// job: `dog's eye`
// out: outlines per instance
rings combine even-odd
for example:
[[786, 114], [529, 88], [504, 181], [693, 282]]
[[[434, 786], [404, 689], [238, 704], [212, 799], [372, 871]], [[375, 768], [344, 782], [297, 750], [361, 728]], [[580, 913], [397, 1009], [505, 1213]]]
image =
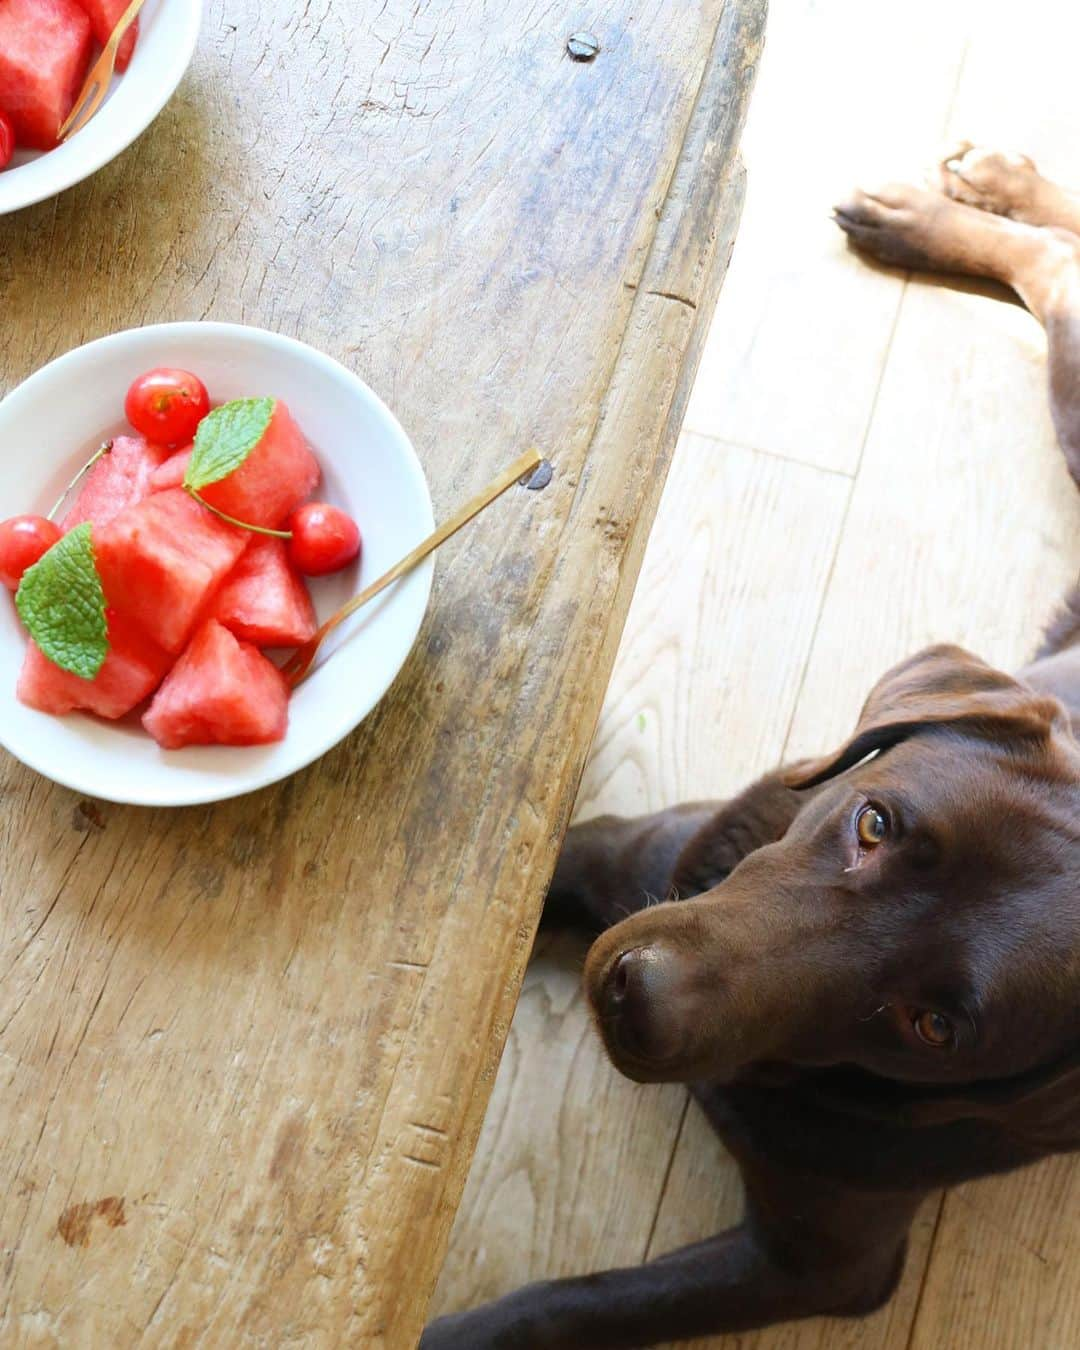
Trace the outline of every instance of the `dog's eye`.
[[875, 847], [884, 841], [888, 832], [888, 823], [884, 814], [876, 807], [872, 805], [865, 805], [858, 812], [855, 823], [856, 830], [860, 843], [867, 848]]
[[935, 1048], [945, 1048], [952, 1044], [954, 1037], [954, 1029], [949, 1019], [936, 1011], [927, 1010], [920, 1013], [914, 1018], [913, 1023], [916, 1033], [925, 1044]]

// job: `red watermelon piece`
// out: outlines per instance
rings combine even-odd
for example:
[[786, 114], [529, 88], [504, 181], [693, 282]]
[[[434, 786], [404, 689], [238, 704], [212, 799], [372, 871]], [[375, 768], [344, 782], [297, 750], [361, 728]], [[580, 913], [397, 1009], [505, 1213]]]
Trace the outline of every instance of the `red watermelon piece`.
[[299, 646], [313, 636], [316, 629], [315, 613], [306, 585], [290, 564], [285, 543], [279, 539], [255, 535], [247, 548], [213, 600], [210, 615], [241, 639], [260, 646], [283, 647]]
[[155, 492], [177, 487], [181, 487], [193, 452], [193, 447], [190, 445], [171, 454], [153, 473], [150, 478], [150, 491]]
[[288, 725], [288, 688], [282, 674], [253, 645], [240, 641], [212, 618], [200, 627], [142, 718], [144, 727], [164, 749], [173, 749], [192, 744], [255, 745], [282, 740]]
[[18, 145], [43, 150], [55, 148], [59, 127], [69, 114], [87, 72], [92, 48], [91, 22], [75, 0], [0, 0], [0, 108], [11, 118]]
[[26, 706], [59, 716], [76, 710], [90, 711], [110, 720], [122, 717], [150, 695], [158, 687], [172, 663], [172, 657], [144, 634], [132, 623], [114, 611], [107, 611], [109, 653], [98, 675], [89, 681], [62, 669], [47, 658], [33, 642], [29, 643], [17, 686], [17, 696]]
[[146, 441], [142, 436], [118, 436], [113, 439], [112, 448], [89, 472], [77, 499], [61, 523], [65, 532], [86, 521], [102, 527], [125, 509], [150, 494], [154, 474], [167, 460], [169, 450]]
[[200, 494], [208, 503], [237, 520], [270, 528], [280, 528], [291, 514], [312, 492], [321, 477], [319, 467], [302, 433], [283, 402], [276, 400], [270, 420], [262, 437], [239, 468], [225, 478], [200, 490]]
[[226, 577], [247, 545], [250, 535], [219, 520], [179, 488], [150, 495], [94, 531], [95, 557], [108, 603], [137, 624], [167, 651], [176, 652], [183, 647], [211, 594]]
[[[94, 36], [101, 46], [105, 46], [113, 30], [128, 7], [130, 0], [77, 0], [78, 4], [89, 18]], [[117, 69], [121, 72], [127, 69], [133, 52], [138, 32], [138, 19], [136, 18], [121, 42], [117, 55]]]

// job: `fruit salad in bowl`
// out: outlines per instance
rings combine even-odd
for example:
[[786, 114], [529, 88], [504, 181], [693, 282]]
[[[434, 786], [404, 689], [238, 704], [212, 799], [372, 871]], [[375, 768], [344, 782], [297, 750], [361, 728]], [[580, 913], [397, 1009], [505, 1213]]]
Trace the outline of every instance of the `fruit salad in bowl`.
[[0, 580], [11, 600], [0, 599], [0, 742], [31, 767], [86, 794], [156, 806], [207, 801], [247, 792], [305, 766], [353, 728], [384, 693], [410, 649], [428, 600], [431, 564], [399, 582], [328, 641], [311, 676], [293, 690], [278, 668], [351, 594], [406, 553], [432, 529], [430, 498], [416, 456], [393, 416], [354, 374], [301, 343], [254, 329], [214, 324], [177, 324], [134, 330], [81, 347], [38, 372], [0, 403], [0, 513]]
[[2, 0], [0, 7], [0, 214], [44, 200], [88, 176], [121, 152], [149, 125], [175, 90], [194, 52], [201, 15], [201, 0], [149, 0], [121, 42], [111, 87], [101, 108], [85, 126], [60, 145], [57, 133], [74, 105], [89, 70], [127, 7], [127, 0]]

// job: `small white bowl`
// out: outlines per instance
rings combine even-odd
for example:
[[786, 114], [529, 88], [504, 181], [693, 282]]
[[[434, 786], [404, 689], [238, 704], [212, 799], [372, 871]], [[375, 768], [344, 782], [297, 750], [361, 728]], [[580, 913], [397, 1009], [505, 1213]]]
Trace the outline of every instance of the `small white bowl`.
[[[398, 421], [363, 381], [333, 359], [298, 341], [248, 326], [192, 322], [143, 327], [106, 337], [70, 352], [37, 371], [0, 402], [0, 517], [48, 510], [73, 474], [105, 436], [124, 431], [123, 404], [127, 388], [137, 375], [158, 365], [190, 369], [204, 379], [214, 402], [255, 395], [277, 396], [287, 404], [315, 451], [325, 476], [316, 494], [348, 510], [359, 523], [364, 544], [360, 564], [328, 578], [313, 579], [311, 589], [320, 621], [397, 561], [434, 529], [430, 495], [419, 460]], [[341, 740], [372, 710], [399, 672], [415, 640], [428, 603], [434, 565], [430, 559], [366, 607], [326, 642], [314, 672], [291, 696], [289, 732], [281, 743], [260, 748], [198, 747], [163, 752], [133, 717], [114, 724], [80, 713], [57, 718], [22, 706], [14, 694], [27, 640], [9, 594], [0, 587], [0, 744], [32, 769], [80, 793], [134, 805], [180, 806], [226, 799], [278, 781], [312, 762]]]
[[90, 176], [129, 146], [154, 120], [174, 92], [190, 62], [197, 42], [201, 16], [202, 0], [148, 0], [139, 17], [140, 33], [131, 62], [125, 74], [115, 76], [105, 102], [84, 129], [50, 152], [18, 151], [9, 167], [0, 172], [0, 214], [6, 214], [49, 198]]

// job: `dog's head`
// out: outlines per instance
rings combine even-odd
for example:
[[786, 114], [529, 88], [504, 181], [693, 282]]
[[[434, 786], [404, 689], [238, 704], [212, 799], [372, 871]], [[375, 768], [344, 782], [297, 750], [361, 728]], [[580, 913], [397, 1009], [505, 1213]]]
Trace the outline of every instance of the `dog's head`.
[[1080, 1040], [1080, 754], [1062, 706], [956, 648], [938, 646], [891, 670], [870, 694], [853, 737], [831, 757], [794, 766], [789, 786], [807, 791], [807, 802], [782, 840], [753, 852], [725, 879], [690, 903], [667, 903], [640, 912], [603, 934], [588, 956], [586, 981], [611, 1057], [622, 1071], [643, 1081], [730, 1079], [752, 1065], [855, 1066], [903, 1083], [962, 1085], [1017, 1078], [1051, 1062]]

